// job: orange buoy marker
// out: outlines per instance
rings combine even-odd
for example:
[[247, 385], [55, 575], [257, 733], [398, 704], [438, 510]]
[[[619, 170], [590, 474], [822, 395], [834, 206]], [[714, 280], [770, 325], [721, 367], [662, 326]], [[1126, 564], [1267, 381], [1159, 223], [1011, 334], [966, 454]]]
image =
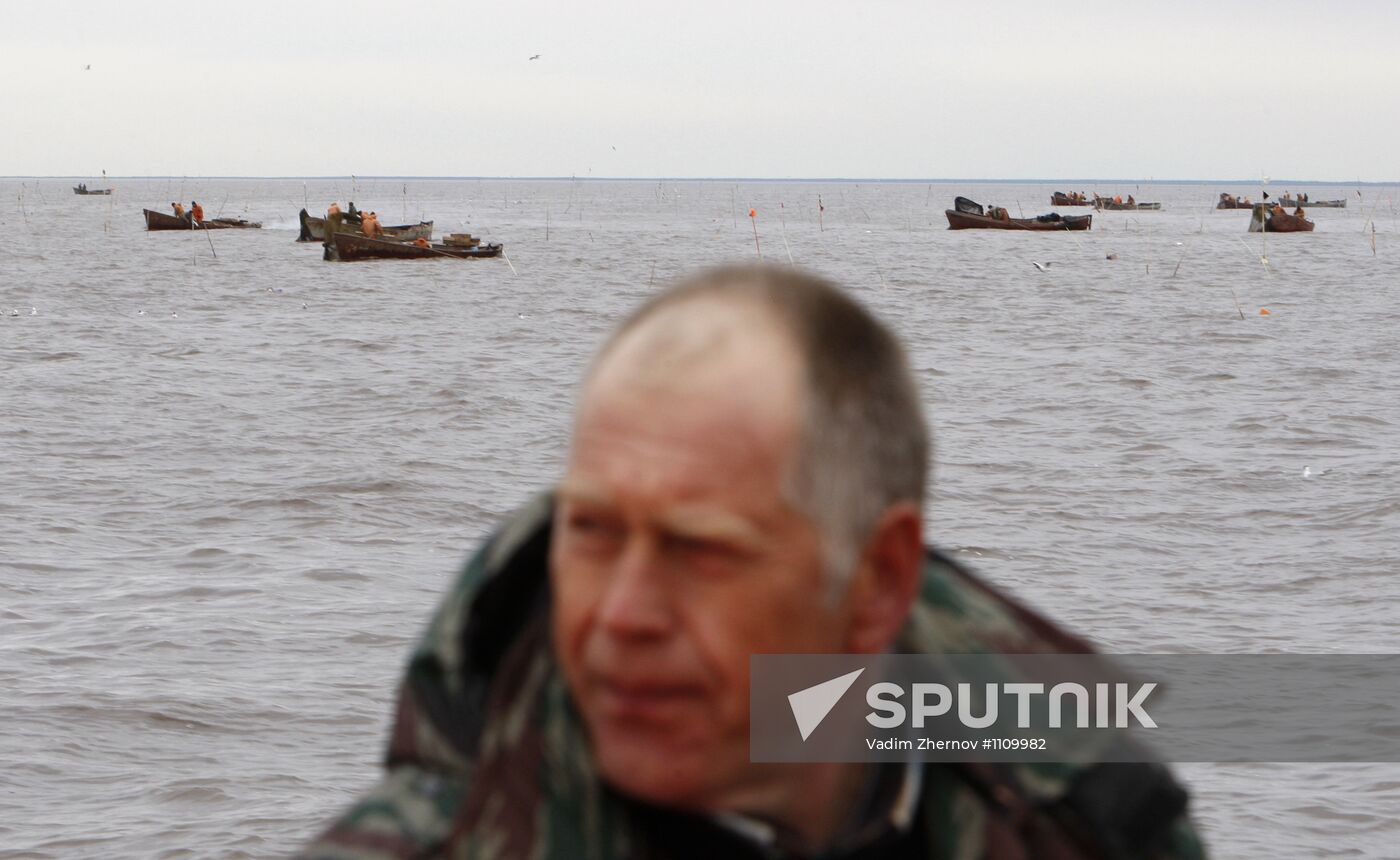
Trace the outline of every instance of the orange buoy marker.
[[756, 209], [750, 207], [748, 214], [750, 218], [754, 233], [756, 251], [760, 263], [762, 260], [761, 248], [759, 246], [759, 240], [756, 228]]
[[1271, 315], [1269, 308], [1261, 307], [1259, 311], [1259, 315], [1263, 316], [1267, 316]]

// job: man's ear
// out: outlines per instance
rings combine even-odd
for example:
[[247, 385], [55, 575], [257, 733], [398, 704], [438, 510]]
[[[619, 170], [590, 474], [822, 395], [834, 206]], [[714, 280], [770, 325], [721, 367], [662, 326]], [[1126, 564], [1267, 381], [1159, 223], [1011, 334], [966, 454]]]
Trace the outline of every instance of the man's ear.
[[847, 597], [850, 624], [847, 637], [847, 647], [851, 653], [879, 653], [888, 649], [899, 633], [920, 590], [924, 558], [921, 511], [912, 503], [902, 502], [888, 507], [875, 526], [860, 558]]

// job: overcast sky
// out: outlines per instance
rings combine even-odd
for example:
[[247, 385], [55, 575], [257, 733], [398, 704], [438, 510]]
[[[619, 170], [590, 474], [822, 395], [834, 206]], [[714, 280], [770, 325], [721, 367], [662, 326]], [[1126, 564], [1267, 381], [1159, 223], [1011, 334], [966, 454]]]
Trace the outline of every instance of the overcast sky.
[[397, 2], [85, 2], [0, 0], [0, 175], [406, 175], [718, 177], [1076, 178], [1393, 180], [1400, 172], [1400, 2], [1177, 0], [1159, 3], [996, 0], [992, 2], [730, 2], [667, 3], [401, 0]]

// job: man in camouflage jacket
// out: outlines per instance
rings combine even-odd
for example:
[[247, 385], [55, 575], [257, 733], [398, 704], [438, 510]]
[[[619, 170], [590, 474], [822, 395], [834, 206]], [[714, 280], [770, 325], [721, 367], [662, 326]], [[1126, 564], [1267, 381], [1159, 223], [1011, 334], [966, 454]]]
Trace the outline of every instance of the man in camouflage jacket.
[[710, 272], [644, 306], [606, 346], [584, 386], [566, 480], [507, 522], [470, 561], [413, 655], [400, 690], [384, 778], [300, 855], [308, 860], [387, 860], [391, 858], [775, 858], [996, 860], [1194, 860], [1205, 855], [1186, 814], [1187, 796], [1160, 764], [752, 765], [747, 756], [747, 659], [752, 653], [886, 652], [940, 654], [1086, 653], [1091, 648], [921, 544], [926, 432], [901, 349], [880, 323], [825, 282], [786, 270], [744, 268]]

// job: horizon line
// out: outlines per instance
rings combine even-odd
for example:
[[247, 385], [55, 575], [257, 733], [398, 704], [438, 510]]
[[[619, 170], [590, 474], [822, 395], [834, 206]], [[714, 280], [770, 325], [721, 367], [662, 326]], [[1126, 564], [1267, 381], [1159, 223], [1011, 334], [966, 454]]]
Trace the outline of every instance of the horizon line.
[[[655, 182], [881, 183], [920, 184], [986, 183], [991, 184], [1119, 184], [1176, 185], [1229, 184], [1361, 186], [1400, 185], [1398, 180], [1333, 180], [1280, 178], [1261, 183], [1259, 177], [1226, 179], [1081, 178], [899, 177], [749, 177], [727, 176], [704, 177], [664, 176], [585, 176], [569, 175], [507, 176], [465, 175], [364, 175], [354, 174], [332, 175], [117, 175], [107, 176], [101, 181], [174, 179], [187, 180], [351, 180], [524, 181]], [[57, 175], [0, 175], [0, 180], [91, 180], [91, 175], [61, 174]]]

